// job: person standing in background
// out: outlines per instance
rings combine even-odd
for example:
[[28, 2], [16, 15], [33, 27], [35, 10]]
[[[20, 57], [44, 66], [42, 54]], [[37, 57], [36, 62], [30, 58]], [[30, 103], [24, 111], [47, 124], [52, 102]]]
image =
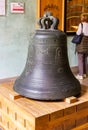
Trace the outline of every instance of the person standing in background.
[[76, 33], [79, 35], [80, 35], [82, 31], [83, 33], [83, 37], [81, 43], [76, 45], [76, 50], [78, 58], [78, 64], [79, 74], [75, 77], [78, 79], [82, 79], [87, 77], [87, 70], [88, 72], [87, 68], [87, 64], [88, 50], [88, 13], [84, 13], [82, 14], [81, 15], [81, 23], [79, 23], [78, 29]]

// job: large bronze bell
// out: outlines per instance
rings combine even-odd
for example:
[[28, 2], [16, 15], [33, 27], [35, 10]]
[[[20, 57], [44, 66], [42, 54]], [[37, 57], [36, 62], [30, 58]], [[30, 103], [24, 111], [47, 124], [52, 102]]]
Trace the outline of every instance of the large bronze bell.
[[66, 97], [75, 96], [79, 95], [81, 90], [80, 84], [78, 80], [76, 79], [71, 71], [68, 60], [67, 51], [67, 38], [66, 34], [62, 31], [58, 30], [57, 27], [59, 22], [58, 19], [52, 16], [52, 13], [48, 13], [46, 12], [43, 17], [39, 19], [39, 21], [40, 29], [36, 30], [33, 38], [32, 45], [29, 46], [28, 53], [27, 61], [23, 72], [16, 80], [13, 87], [15, 91], [24, 96], [30, 98], [40, 100], [58, 100], [66, 98]]

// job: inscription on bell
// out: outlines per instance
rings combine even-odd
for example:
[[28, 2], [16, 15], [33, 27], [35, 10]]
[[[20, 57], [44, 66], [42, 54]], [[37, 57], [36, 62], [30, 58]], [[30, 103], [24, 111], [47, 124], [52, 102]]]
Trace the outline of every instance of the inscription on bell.
[[41, 54], [48, 55], [49, 53], [49, 48], [44, 49], [46, 48], [42, 49], [42, 47], [38, 47], [40, 48], [37, 48], [37, 54]]
[[53, 38], [49, 39], [51, 38], [45, 39], [39, 38], [41, 39], [35, 39], [35, 42], [38, 42], [38, 44], [45, 44], [43, 43], [49, 44], [50, 42], [51, 46], [54, 42], [55, 46], [59, 41], [58, 39], [51, 39]]

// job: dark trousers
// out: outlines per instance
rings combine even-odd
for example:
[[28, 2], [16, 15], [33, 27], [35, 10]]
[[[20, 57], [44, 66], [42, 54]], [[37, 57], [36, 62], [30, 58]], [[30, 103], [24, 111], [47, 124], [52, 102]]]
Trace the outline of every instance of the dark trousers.
[[79, 71], [79, 75], [83, 76], [83, 74], [87, 74], [87, 57], [88, 55], [86, 54], [78, 53], [78, 65]]

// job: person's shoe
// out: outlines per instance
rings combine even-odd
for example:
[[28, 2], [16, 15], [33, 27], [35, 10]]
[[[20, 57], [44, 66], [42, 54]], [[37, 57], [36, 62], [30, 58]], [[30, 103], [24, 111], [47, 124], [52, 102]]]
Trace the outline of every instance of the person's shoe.
[[84, 77], [78, 74], [76, 77], [77, 79], [82, 80]]

